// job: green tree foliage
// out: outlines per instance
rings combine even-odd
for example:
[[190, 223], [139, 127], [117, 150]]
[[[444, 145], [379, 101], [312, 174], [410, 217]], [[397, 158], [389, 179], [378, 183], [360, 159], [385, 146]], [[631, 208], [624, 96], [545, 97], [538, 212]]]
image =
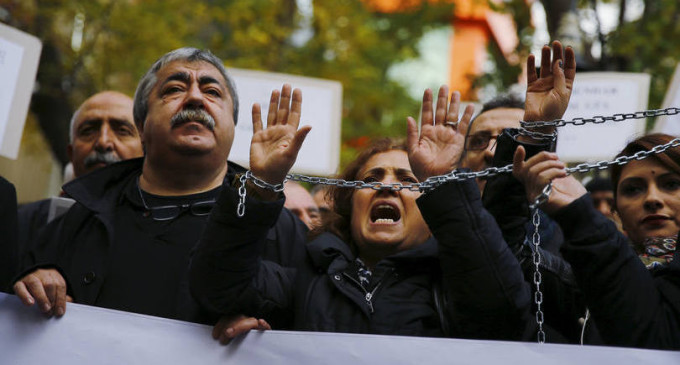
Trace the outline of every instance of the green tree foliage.
[[650, 91], [650, 108], [660, 107], [676, 66], [680, 60], [680, 21], [680, 4], [675, 0], [645, 0], [645, 9], [641, 18], [635, 21], [621, 23], [615, 32], [607, 35], [607, 50], [610, 57], [609, 64], [614, 65], [616, 69], [635, 72], [644, 72], [653, 76]]
[[[425, 31], [451, 22], [452, 6], [426, 1], [403, 12], [387, 14], [376, 12], [359, 0], [314, 1], [312, 15], [306, 17], [298, 11], [296, 0], [211, 0], [190, 2], [178, 0], [92, 0], [86, 1], [64, 0], [0, 0], [0, 20], [39, 37], [44, 42], [37, 86], [31, 108], [61, 161], [67, 161], [64, 152], [68, 134], [68, 122], [75, 107], [90, 94], [102, 89], [117, 89], [132, 95], [139, 78], [155, 59], [167, 51], [183, 46], [208, 48], [224, 60], [227, 66], [288, 73], [337, 80], [343, 83], [343, 139], [345, 160], [352, 154], [352, 147], [359, 145], [367, 137], [404, 135], [406, 115], [418, 114], [419, 102], [410, 98], [402, 86], [388, 78], [387, 71], [392, 64], [417, 56], [416, 44]], [[83, 21], [82, 47], [74, 49], [71, 43], [77, 16]], [[293, 34], [302, 30], [310, 33], [306, 42], [296, 41]]]

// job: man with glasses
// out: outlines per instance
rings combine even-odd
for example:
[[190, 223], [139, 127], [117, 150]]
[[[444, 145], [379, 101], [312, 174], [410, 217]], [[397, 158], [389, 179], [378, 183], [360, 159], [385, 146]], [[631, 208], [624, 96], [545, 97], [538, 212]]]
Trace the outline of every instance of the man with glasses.
[[[461, 166], [469, 168], [473, 171], [480, 171], [494, 165], [497, 139], [504, 129], [515, 129], [520, 127], [520, 121], [524, 119], [525, 109], [525, 102], [520, 96], [513, 94], [505, 94], [497, 97], [484, 104], [481, 111], [471, 122], [468, 128], [465, 143], [464, 154], [461, 160]], [[541, 227], [542, 245], [543, 249], [559, 255], [559, 248], [564, 239], [561, 229], [545, 214], [541, 213], [541, 219], [543, 223]], [[478, 178], [477, 184], [483, 196], [487, 182], [486, 178]], [[529, 233], [534, 232], [532, 223], [528, 222], [525, 230]], [[488, 202], [496, 199], [488, 196], [483, 201], [489, 210]], [[519, 258], [523, 264], [526, 260], [526, 257]], [[498, 223], [502, 226], [502, 220]]]
[[[484, 104], [481, 111], [470, 123], [466, 136], [464, 154], [461, 160], [461, 166], [468, 168], [475, 172], [493, 166], [493, 159], [495, 152], [496, 142], [497, 138], [505, 128], [518, 128], [524, 116], [524, 102], [520, 97], [513, 94], [508, 94], [497, 97]], [[486, 183], [486, 179], [478, 179], [477, 183], [481, 193], [483, 191]]]
[[[63, 217], [48, 226], [29, 255], [32, 264], [12, 288], [26, 305], [38, 304], [40, 309], [47, 314], [60, 316], [65, 314], [67, 295], [79, 303], [176, 319], [212, 324], [217, 318], [201, 311], [189, 292], [187, 275], [191, 249], [199, 239], [224, 180], [232, 182], [243, 169], [227, 161], [233, 140], [238, 111], [238, 100], [233, 82], [226, 72], [221, 60], [208, 51], [191, 48], [182, 48], [168, 53], [155, 62], [141, 80], [135, 94], [133, 111], [135, 124], [140, 132], [145, 154], [143, 158], [126, 161], [97, 170], [64, 186], [64, 190], [77, 202]], [[266, 239], [264, 256], [285, 266], [298, 259], [301, 249], [285, 246], [289, 242], [296, 242], [305, 233], [298, 229], [293, 215], [285, 209]]]

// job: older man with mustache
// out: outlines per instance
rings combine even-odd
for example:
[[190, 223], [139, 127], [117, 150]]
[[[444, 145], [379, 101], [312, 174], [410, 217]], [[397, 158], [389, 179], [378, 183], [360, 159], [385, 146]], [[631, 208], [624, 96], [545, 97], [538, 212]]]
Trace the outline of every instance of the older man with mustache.
[[[191, 250], [199, 238], [224, 180], [231, 182], [243, 169], [226, 161], [232, 145], [238, 112], [238, 100], [235, 88], [220, 59], [208, 51], [191, 48], [181, 48], [168, 53], [155, 62], [141, 80], [135, 93], [133, 115], [144, 149], [144, 158], [125, 161], [97, 170], [64, 186], [64, 191], [76, 200], [76, 204], [59, 220], [47, 227], [28, 258], [31, 264], [12, 288], [26, 305], [37, 304], [43, 312], [59, 316], [65, 313], [67, 296], [80, 303], [176, 319], [211, 324], [218, 318], [215, 314], [201, 312], [189, 292], [186, 274]], [[287, 211], [283, 213], [263, 244], [266, 256], [284, 266], [299, 258], [301, 250], [286, 245], [305, 233], [296, 228], [294, 215]], [[281, 92], [290, 99], [290, 86]], [[255, 327], [263, 327], [255, 319]]]
[[[70, 124], [69, 143], [67, 147], [67, 152], [70, 162], [73, 167], [73, 177], [82, 176], [98, 168], [106, 166], [116, 162], [143, 156], [143, 151], [140, 136], [133, 119], [133, 99], [126, 95], [115, 91], [104, 91], [93, 95], [83, 102], [73, 115]], [[50, 198], [21, 205], [18, 210], [18, 244], [15, 251], [16, 255], [11, 258], [13, 266], [10, 271], [13, 275], [17, 274], [16, 270], [20, 265], [19, 261], [23, 256], [27, 248], [31, 246], [37, 238], [40, 230], [47, 224], [50, 210], [57, 211], [57, 207], [65, 204], [69, 200]], [[6, 277], [0, 274], [0, 290], [6, 289], [12, 276]]]

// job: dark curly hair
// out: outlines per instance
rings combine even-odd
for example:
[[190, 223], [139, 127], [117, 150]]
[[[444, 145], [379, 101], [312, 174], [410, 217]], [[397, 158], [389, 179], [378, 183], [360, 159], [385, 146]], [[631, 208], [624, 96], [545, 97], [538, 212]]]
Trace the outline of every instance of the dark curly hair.
[[[352, 199], [355, 189], [331, 186], [326, 193], [332, 207], [332, 211], [326, 223], [314, 232], [312, 232], [312, 238], [323, 232], [332, 232], [344, 241], [349, 243], [354, 251], [355, 247], [351, 242], [351, 223]], [[356, 159], [347, 165], [337, 178], [352, 181], [357, 180], [358, 173], [371, 157], [377, 154], [394, 150], [407, 151], [406, 142], [400, 139], [382, 138], [372, 142], [372, 143], [359, 153]]]

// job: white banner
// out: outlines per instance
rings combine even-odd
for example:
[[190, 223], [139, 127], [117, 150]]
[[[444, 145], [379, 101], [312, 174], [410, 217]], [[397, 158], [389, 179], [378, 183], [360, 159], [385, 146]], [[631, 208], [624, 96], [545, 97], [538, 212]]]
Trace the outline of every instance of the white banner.
[[35, 308], [25, 308], [16, 297], [0, 293], [0, 363], [29, 365], [132, 364], [273, 364], [281, 365], [414, 364], [422, 365], [453, 364], [570, 364], [618, 364], [680, 364], [680, 352], [659, 351], [606, 347], [526, 343], [350, 334], [278, 331], [252, 332], [226, 346], [221, 346], [210, 337], [211, 327], [178, 321], [69, 303], [66, 315], [61, 318], [46, 318]]
[[266, 127], [266, 121], [271, 91], [275, 89], [280, 90], [284, 83], [290, 83], [292, 87], [301, 89], [303, 98], [300, 126], [308, 125], [313, 126], [300, 151], [296, 162], [290, 172], [327, 176], [335, 174], [339, 163], [342, 102], [342, 86], [340, 82], [292, 75], [230, 68], [227, 72], [234, 78], [240, 103], [240, 107], [234, 140], [229, 159], [244, 166], [249, 166], [249, 158], [250, 144], [252, 137], [252, 105], [257, 102], [261, 107], [263, 123]]
[[[590, 118], [596, 116], [611, 116], [615, 114], [647, 110], [650, 79], [648, 74], [609, 72], [591, 72], [589, 73], [577, 73], [569, 106], [564, 116], [565, 121], [575, 118]], [[569, 162], [578, 162], [611, 159], [631, 140], [643, 134], [645, 129], [645, 119], [639, 120], [628, 120], [621, 122], [608, 122], [601, 124], [588, 124], [581, 126], [569, 126], [558, 129], [557, 153], [562, 161]]]
[[42, 44], [38, 39], [16, 29], [0, 23], [0, 155], [13, 159], [17, 158], [21, 139], [37, 71]]
[[[680, 108], [680, 63], [677, 65], [663, 101], [662, 108], [666, 108], [673, 107]], [[653, 131], [659, 133], [664, 133], [675, 136], [680, 136], [680, 114], [670, 116], [658, 117], [655, 125]]]

